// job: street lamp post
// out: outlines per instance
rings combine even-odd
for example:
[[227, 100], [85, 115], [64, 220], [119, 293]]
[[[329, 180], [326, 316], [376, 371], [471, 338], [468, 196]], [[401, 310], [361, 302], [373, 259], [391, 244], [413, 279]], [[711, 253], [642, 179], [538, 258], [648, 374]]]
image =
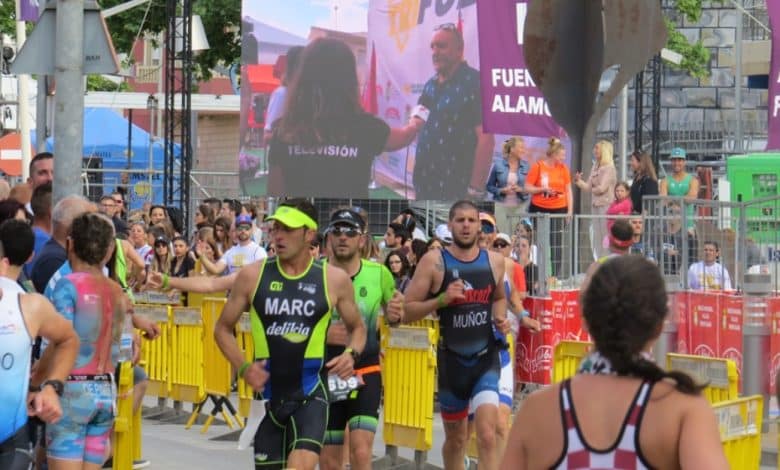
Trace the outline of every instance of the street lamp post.
[[154, 134], [154, 120], [159, 103], [157, 98], [154, 94], [150, 94], [147, 100], [147, 108], [149, 112], [149, 126], [148, 159], [149, 159], [148, 166], [148, 180], [149, 202], [153, 204], [154, 203], [153, 194], [153, 186], [154, 164], [153, 147], [155, 139]]

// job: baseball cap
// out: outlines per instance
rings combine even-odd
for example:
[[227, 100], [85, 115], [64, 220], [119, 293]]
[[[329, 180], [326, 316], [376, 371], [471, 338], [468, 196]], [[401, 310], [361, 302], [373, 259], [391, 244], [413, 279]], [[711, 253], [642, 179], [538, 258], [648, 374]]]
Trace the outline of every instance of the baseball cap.
[[683, 148], [679, 147], [676, 147], [671, 150], [670, 158], [673, 159], [686, 159], [686, 152]]
[[446, 224], [441, 224], [436, 227], [435, 232], [435, 236], [442, 241], [449, 244], [453, 242], [452, 234], [450, 230]]
[[163, 236], [162, 236], [155, 239], [154, 246], [161, 245], [169, 245], [169, 242], [167, 238]]
[[329, 223], [329, 228], [339, 225], [347, 225], [362, 231], [365, 229], [365, 224], [362, 217], [355, 211], [345, 209], [336, 211], [332, 216]]
[[483, 222], [487, 222], [491, 224], [492, 226], [496, 227], [496, 221], [493, 215], [490, 214], [486, 212], [480, 212], [479, 215], [479, 220]]
[[509, 235], [505, 233], [498, 233], [495, 238], [494, 241], [501, 240], [506, 242], [507, 244], [511, 245], [511, 239]]
[[309, 216], [295, 207], [281, 205], [277, 209], [273, 215], [267, 217], [266, 220], [275, 220], [293, 229], [305, 227], [316, 230], [318, 226], [316, 222]]
[[247, 215], [240, 215], [236, 217], [235, 224], [236, 226], [243, 225], [252, 225], [252, 220], [251, 216]]

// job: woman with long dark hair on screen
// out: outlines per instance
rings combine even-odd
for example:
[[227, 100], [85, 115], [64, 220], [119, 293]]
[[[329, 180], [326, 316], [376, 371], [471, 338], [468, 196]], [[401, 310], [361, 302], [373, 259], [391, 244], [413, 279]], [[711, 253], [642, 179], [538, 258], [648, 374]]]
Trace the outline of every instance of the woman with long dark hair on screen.
[[283, 117], [274, 125], [269, 147], [269, 160], [272, 176], [269, 180], [268, 196], [310, 196], [350, 198], [368, 198], [372, 164], [375, 157], [384, 151], [398, 150], [409, 145], [415, 138], [424, 121], [413, 114], [405, 127], [398, 129], [389, 127], [384, 121], [364, 111], [361, 105], [356, 63], [352, 50], [343, 42], [329, 37], [313, 40], [303, 51], [298, 68], [289, 85]]

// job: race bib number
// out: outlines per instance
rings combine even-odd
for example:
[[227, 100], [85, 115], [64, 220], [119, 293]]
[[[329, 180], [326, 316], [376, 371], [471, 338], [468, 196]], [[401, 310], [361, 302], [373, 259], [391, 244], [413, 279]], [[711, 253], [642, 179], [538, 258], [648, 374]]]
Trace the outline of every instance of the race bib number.
[[346, 380], [342, 379], [336, 375], [329, 375], [328, 378], [329, 398], [330, 402], [336, 402], [348, 399], [351, 393], [359, 388], [363, 385], [363, 381], [358, 377], [353, 375]]

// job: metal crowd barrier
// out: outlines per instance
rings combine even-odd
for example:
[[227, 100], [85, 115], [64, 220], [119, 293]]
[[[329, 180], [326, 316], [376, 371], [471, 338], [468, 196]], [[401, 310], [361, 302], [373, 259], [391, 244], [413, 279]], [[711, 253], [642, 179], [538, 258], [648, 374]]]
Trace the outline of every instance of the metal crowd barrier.
[[731, 469], [756, 469], [760, 467], [761, 453], [761, 441], [763, 414], [763, 396], [757, 395], [720, 402], [713, 406], [718, 419], [721, 440], [726, 457]]
[[707, 387], [702, 392], [709, 402], [713, 404], [736, 399], [738, 398], [738, 377], [736, 364], [732, 360], [670, 353], [667, 356], [667, 369], [681, 371], [686, 373], [699, 383], [706, 383]]
[[116, 416], [114, 420], [113, 441], [113, 468], [117, 470], [124, 470], [131, 469], [135, 455], [135, 448], [136, 432], [134, 432], [133, 401], [133, 367], [131, 363], [127, 362], [121, 362], [119, 369], [119, 373], [117, 391], [117, 405]]
[[554, 352], [552, 372], [552, 382], [557, 383], [567, 379], [575, 375], [582, 359], [588, 354], [593, 345], [589, 342], [573, 341], [562, 341], [555, 346]]
[[380, 326], [381, 345], [384, 352], [382, 380], [384, 390], [383, 435], [391, 461], [396, 464], [398, 446], [415, 449], [415, 463], [418, 467], [424, 464], [433, 441], [433, 429], [435, 369], [437, 364], [436, 351], [438, 328], [410, 326], [388, 327], [383, 321]]

